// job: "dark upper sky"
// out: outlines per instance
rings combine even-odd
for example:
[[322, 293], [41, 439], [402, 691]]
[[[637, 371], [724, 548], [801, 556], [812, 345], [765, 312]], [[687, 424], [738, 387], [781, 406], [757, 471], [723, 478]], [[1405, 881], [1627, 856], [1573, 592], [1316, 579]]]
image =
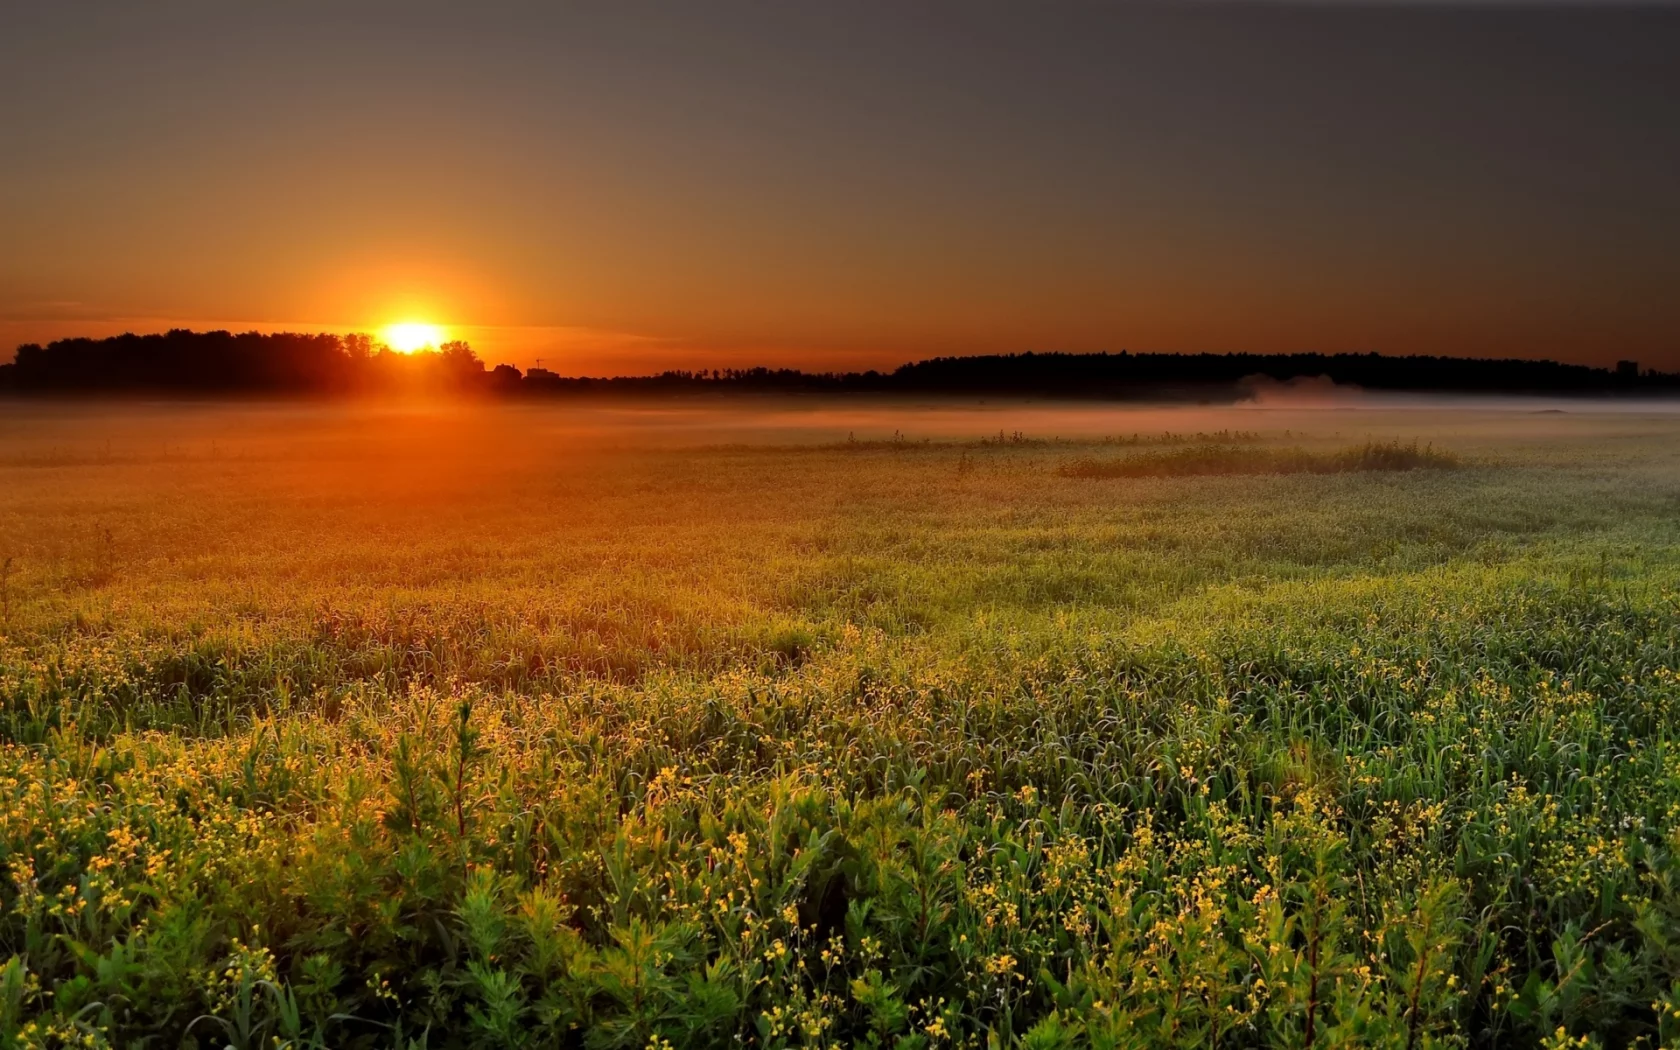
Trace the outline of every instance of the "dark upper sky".
[[1680, 11], [1670, 6], [903, 3], [607, 4], [5, 4], [0, 17], [0, 342], [176, 326], [372, 328], [404, 318], [442, 322], [495, 358], [589, 372], [761, 361], [819, 366], [888, 364], [928, 354], [1026, 349], [1359, 350], [1536, 356], [1680, 367]]

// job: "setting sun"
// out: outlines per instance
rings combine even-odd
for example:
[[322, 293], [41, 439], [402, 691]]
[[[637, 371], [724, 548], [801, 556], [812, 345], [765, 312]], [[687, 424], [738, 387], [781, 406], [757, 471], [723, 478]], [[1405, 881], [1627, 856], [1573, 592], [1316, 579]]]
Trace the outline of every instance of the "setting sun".
[[444, 330], [439, 326], [427, 323], [407, 322], [387, 326], [383, 333], [384, 341], [393, 349], [402, 353], [411, 354], [423, 349], [439, 347], [444, 340]]
[[0, 813], [0, 1050], [453, 1047], [793, 1044], [958, 1050], [1203, 1045], [1213, 1050], [1680, 1047], [1680, 75], [1680, 0], [1141, 0], [1095, 3], [836, 4], [459, 2], [403, 19], [348, 3], [0, 4]]

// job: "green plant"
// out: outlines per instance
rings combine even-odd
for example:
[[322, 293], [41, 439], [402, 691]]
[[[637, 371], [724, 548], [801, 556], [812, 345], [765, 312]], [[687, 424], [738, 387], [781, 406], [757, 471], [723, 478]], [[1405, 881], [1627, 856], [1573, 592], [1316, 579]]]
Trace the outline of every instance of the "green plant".
[[[1277, 455], [1276, 438], [1216, 426], [1121, 439], [682, 449], [592, 447], [515, 414], [392, 423], [287, 408], [285, 439], [194, 459], [204, 422], [171, 422], [169, 463], [60, 457], [12, 473], [8, 540], [30, 552], [28, 601], [11, 603], [0, 677], [0, 1044], [319, 1047], [830, 1046], [1243, 1046], [1662, 1045], [1680, 1034], [1680, 758], [1680, 562], [1669, 503], [1680, 433], [1659, 420], [1633, 445], [1615, 422], [1542, 447], [1490, 419], [1459, 431], [1474, 471], [1310, 470], [1256, 484], [1184, 475], [1159, 486], [1071, 485], [1054, 473], [1070, 454], [1144, 445], [1148, 455]], [[123, 534], [123, 571], [88, 587], [85, 513]], [[263, 431], [266, 408], [232, 411], [223, 444]], [[1409, 457], [1410, 443], [1354, 448], [1340, 465]]]

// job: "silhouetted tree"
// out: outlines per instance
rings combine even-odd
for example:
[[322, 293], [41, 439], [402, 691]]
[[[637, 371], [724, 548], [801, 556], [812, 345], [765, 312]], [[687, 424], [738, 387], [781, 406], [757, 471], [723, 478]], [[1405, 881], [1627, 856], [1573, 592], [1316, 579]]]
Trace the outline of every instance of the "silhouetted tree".
[[178, 329], [157, 335], [126, 334], [104, 339], [65, 339], [44, 346], [29, 343], [19, 347], [14, 362], [0, 370], [0, 385], [21, 392], [167, 392], [193, 394], [332, 394], [399, 389], [417, 389], [464, 392], [489, 388], [483, 363], [465, 341], [452, 341], [435, 350], [404, 356], [378, 344], [365, 334], [338, 336], [329, 334], [196, 332]]
[[65, 340], [19, 346], [14, 363], [0, 367], [0, 386], [19, 392], [168, 392], [188, 394], [326, 394], [403, 391], [450, 393], [676, 392], [727, 389], [775, 391], [978, 393], [1088, 397], [1235, 397], [1249, 378], [1321, 377], [1374, 390], [1578, 394], [1680, 390], [1680, 376], [1640, 370], [1634, 362], [1623, 361], [1614, 370], [1540, 360], [1500, 360], [1366, 354], [1083, 354], [1041, 353], [935, 358], [903, 366], [891, 373], [812, 373], [766, 367], [668, 371], [649, 377], [567, 378], [541, 367], [524, 374], [505, 364], [489, 372], [466, 341], [450, 341], [435, 350], [403, 355], [362, 335], [171, 331], [157, 335]]

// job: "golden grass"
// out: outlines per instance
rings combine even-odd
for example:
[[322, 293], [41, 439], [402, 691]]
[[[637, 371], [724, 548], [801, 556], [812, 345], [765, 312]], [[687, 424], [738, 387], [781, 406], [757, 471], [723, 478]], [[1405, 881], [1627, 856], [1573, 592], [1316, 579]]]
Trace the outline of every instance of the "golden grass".
[[[1243, 451], [1341, 456], [1352, 433], [1403, 434], [1358, 454], [1384, 462], [1439, 434], [1478, 468], [1307, 472], [1242, 485], [1214, 476], [1126, 486], [1069, 483], [1056, 465], [1104, 447], [1102, 432], [1032, 435], [981, 442], [959, 432], [867, 444], [924, 418], [910, 411], [853, 444], [832, 414], [795, 446], [753, 442], [736, 416], [661, 429], [677, 409], [654, 403], [593, 429], [572, 409], [372, 410], [294, 406], [68, 406], [0, 419], [0, 745], [0, 1037], [24, 1046], [436, 1047], [1302, 1045], [1310, 1021], [1320, 1045], [1531, 1045], [1556, 1036], [1672, 1043], [1679, 939], [1680, 668], [1680, 422], [1659, 416], [1545, 419], [1493, 414], [1107, 417], [1116, 434], [1244, 431]], [[1166, 455], [1205, 447], [1150, 438]]]
[[1211, 444], [1151, 451], [1116, 459], [1082, 458], [1056, 468], [1065, 477], [1090, 478], [1187, 477], [1215, 475], [1322, 474], [1368, 471], [1405, 471], [1425, 469], [1454, 469], [1462, 464], [1459, 456], [1414, 442], [1405, 443], [1395, 440], [1388, 442], [1372, 442], [1328, 452], [1314, 452], [1298, 447], [1264, 447]]

